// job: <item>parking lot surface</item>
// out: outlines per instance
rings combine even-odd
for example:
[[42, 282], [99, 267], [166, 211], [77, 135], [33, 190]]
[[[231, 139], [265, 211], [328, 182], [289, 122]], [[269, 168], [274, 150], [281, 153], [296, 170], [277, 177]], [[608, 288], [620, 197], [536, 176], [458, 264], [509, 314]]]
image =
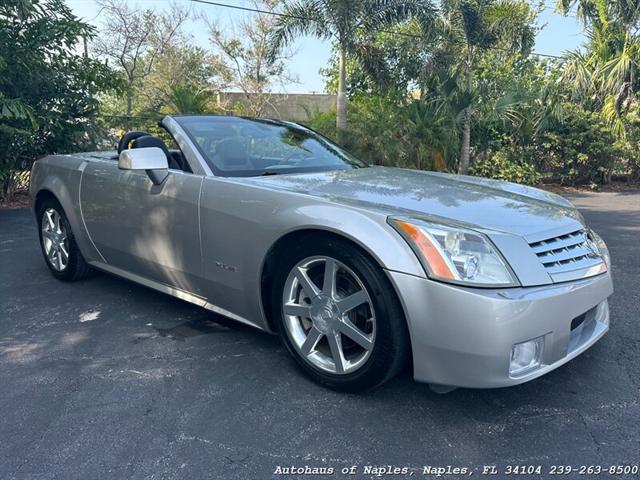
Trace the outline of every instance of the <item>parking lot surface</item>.
[[577, 194], [570, 197], [611, 248], [615, 291], [610, 303], [612, 318], [611, 331], [590, 350], [561, 368], [529, 384], [498, 390], [457, 390], [445, 395], [434, 394], [427, 385], [414, 383], [408, 373], [367, 395], [341, 395], [313, 384], [300, 374], [276, 338], [178, 300], [103, 273], [78, 283], [61, 283], [51, 276], [40, 253], [34, 221], [29, 210], [0, 210], [0, 479], [260, 479], [273, 477], [277, 467], [334, 467], [337, 479], [341, 468], [356, 465], [361, 478], [364, 466], [409, 466], [420, 479], [425, 465], [470, 467], [478, 477], [482, 465], [497, 465], [501, 473], [507, 465], [543, 465], [543, 475], [550, 465], [640, 465], [640, 192]]

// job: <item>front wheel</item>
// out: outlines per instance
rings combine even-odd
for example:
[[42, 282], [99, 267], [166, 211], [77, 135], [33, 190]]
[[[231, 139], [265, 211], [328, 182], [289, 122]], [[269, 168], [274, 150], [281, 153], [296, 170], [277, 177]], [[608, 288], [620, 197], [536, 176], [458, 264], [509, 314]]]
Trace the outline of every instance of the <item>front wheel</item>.
[[279, 262], [280, 267], [275, 275], [272, 302], [274, 319], [286, 347], [306, 374], [317, 382], [334, 389], [344, 391], [360, 391], [373, 388], [392, 378], [404, 366], [409, 350], [408, 335], [403, 313], [392, 286], [380, 267], [356, 247], [345, 241], [332, 240], [324, 243], [312, 242], [288, 249], [289, 259]]
[[85, 261], [75, 241], [70, 225], [60, 204], [52, 199], [46, 199], [38, 209], [39, 235], [42, 252], [48, 267], [56, 278], [66, 281], [73, 281], [87, 276], [91, 270]]

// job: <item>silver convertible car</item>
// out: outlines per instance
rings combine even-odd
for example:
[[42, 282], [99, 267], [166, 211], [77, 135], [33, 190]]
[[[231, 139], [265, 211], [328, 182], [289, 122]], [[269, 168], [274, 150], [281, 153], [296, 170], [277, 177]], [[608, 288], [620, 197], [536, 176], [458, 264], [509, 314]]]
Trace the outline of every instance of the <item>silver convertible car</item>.
[[50, 156], [36, 162], [31, 175], [31, 193], [44, 257], [53, 275], [62, 280], [77, 280], [95, 268], [164, 292], [254, 327], [279, 334], [292, 357], [310, 378], [336, 390], [355, 391], [379, 386], [410, 364], [415, 378], [442, 393], [455, 387], [487, 388], [514, 385], [534, 379], [562, 365], [594, 344], [609, 328], [608, 298], [612, 293], [609, 253], [604, 243], [569, 202], [559, 196], [536, 189], [494, 180], [412, 170], [369, 166], [315, 132], [297, 124], [275, 120], [217, 116], [181, 116], [162, 119], [165, 140], [142, 131], [125, 133], [116, 151]]

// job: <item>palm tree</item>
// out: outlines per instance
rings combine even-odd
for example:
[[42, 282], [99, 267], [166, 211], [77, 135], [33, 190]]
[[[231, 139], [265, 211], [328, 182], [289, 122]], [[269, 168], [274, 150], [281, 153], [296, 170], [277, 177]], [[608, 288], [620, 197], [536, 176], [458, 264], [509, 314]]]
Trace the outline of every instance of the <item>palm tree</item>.
[[434, 10], [430, 0], [295, 0], [286, 4], [274, 26], [271, 39], [271, 48], [274, 53], [290, 43], [298, 36], [310, 35], [325, 39], [332, 39], [337, 43], [339, 67], [336, 125], [339, 139], [347, 125], [346, 70], [346, 57], [354, 51], [356, 44], [356, 36], [359, 31], [372, 32], [386, 28], [415, 16], [426, 25], [432, 17]]
[[559, 0], [557, 8], [566, 14], [573, 7], [577, 5], [577, 16], [588, 29], [588, 38], [585, 50], [567, 53], [562, 75], [565, 84], [570, 85], [574, 97], [589, 108], [598, 111], [618, 136], [624, 136], [625, 130], [623, 115], [630, 107], [640, 86], [640, 36], [637, 31], [640, 24], [640, 1], [634, 0]]
[[180, 114], [199, 114], [211, 112], [210, 103], [212, 96], [211, 92], [200, 89], [193, 85], [188, 84], [184, 85], [171, 85], [165, 108], [167, 113]]
[[[443, 13], [439, 26], [440, 33], [445, 43], [459, 60], [454, 65], [452, 74], [458, 85], [459, 94], [472, 98], [474, 93], [474, 64], [480, 51], [491, 48], [504, 49], [512, 52], [516, 51], [527, 52], [532, 48], [535, 36], [535, 31], [531, 24], [533, 12], [526, 2], [510, 0], [442, 0]], [[466, 174], [469, 169], [473, 105], [470, 101], [463, 113], [461, 147], [458, 169], [459, 173]]]

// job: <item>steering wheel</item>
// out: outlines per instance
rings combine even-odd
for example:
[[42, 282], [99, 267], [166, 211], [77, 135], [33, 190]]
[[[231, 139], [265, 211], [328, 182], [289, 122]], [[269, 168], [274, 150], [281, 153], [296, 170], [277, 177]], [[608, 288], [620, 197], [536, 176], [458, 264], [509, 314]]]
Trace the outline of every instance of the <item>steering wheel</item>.
[[[297, 164], [302, 160], [309, 157], [309, 154], [303, 150], [299, 149], [295, 149], [291, 154], [278, 163], [280, 165], [284, 165]], [[299, 160], [296, 162], [292, 164], [292, 160]]]

